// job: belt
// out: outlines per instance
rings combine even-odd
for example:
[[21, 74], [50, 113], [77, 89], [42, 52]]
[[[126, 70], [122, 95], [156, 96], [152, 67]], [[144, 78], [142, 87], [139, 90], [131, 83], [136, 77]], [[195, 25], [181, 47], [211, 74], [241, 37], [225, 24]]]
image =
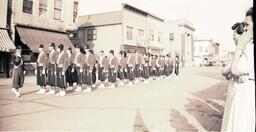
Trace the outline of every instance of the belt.
[[59, 68], [61, 68], [65, 67], [61, 64], [56, 66]]
[[256, 81], [255, 80], [254, 78], [248, 78], [248, 80], [252, 81]]
[[41, 63], [38, 63], [38, 66], [43, 66], [45, 64]]

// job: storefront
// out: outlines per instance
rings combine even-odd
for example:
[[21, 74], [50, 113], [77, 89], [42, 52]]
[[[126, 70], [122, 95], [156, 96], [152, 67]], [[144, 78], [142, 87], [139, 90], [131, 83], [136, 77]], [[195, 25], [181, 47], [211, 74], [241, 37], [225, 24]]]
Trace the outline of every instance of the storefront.
[[23, 50], [22, 54], [25, 64], [25, 70], [29, 71], [33, 71], [35, 69], [37, 57], [38, 55], [38, 48], [40, 44], [44, 45], [44, 46], [47, 52], [50, 43], [55, 43], [56, 47], [60, 44], [63, 44], [65, 49], [69, 48], [70, 47], [74, 48], [73, 44], [71, 42], [68, 37], [68, 35], [64, 32], [53, 31], [42, 29], [35, 28], [29, 27], [16, 26], [15, 39], [15, 44], [18, 45], [22, 45]]
[[10, 61], [11, 55], [14, 51], [15, 50], [15, 46], [9, 37], [6, 29], [0, 29], [0, 77], [9, 77], [10, 65]]
[[133, 53], [136, 51], [139, 53], [144, 54], [146, 53], [146, 48], [142, 46], [138, 46], [128, 45], [122, 45], [121, 50], [128, 51], [128, 50]]

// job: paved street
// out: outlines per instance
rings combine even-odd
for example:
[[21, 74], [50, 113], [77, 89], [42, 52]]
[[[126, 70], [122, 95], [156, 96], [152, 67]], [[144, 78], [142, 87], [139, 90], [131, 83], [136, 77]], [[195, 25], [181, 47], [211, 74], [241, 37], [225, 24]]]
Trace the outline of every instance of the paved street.
[[167, 80], [152, 81], [146, 84], [141, 83], [130, 86], [121, 87], [114, 89], [97, 89], [91, 93], [84, 93], [70, 92], [66, 97], [58, 97], [46, 95], [36, 95], [37, 87], [35, 86], [34, 77], [27, 77], [24, 88], [21, 89], [22, 97], [16, 98], [11, 92], [8, 79], [0, 79], [0, 130], [76, 130], [99, 131], [166, 131], [170, 132], [175, 131], [219, 131], [221, 127], [222, 116], [224, 108], [225, 98], [225, 94], [227, 86], [227, 82], [220, 74], [221, 68], [212, 68], [214, 67], [200, 68], [193, 67], [182, 69], [179, 79], [172, 78]]

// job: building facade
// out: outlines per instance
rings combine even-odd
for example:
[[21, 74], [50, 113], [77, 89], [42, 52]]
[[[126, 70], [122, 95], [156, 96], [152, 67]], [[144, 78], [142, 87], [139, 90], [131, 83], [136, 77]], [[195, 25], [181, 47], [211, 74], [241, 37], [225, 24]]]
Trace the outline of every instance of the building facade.
[[175, 56], [179, 56], [179, 58], [182, 64], [182, 66], [192, 66], [194, 61], [193, 59], [194, 57], [194, 35], [195, 29], [193, 23], [185, 19], [178, 19], [176, 20], [172, 20], [167, 23], [167, 29], [168, 35], [167, 39], [170, 46], [169, 46], [174, 54], [171, 55]]
[[149, 13], [127, 4], [123, 4], [121, 9], [119, 11], [97, 14], [82, 16], [78, 17], [78, 24], [79, 28], [78, 31], [79, 41], [81, 46], [87, 45], [95, 50], [95, 52], [99, 52], [100, 50], [109, 51], [111, 48], [117, 52], [121, 50], [129, 50], [132, 52], [136, 50], [142, 53], [150, 52], [154, 54], [160, 54], [164, 47], [163, 38], [163, 26], [164, 20]]
[[214, 43], [213, 40], [209, 39], [210, 40], [205, 39], [207, 40], [200, 39], [202, 40], [195, 40], [194, 43], [195, 50], [194, 55], [195, 65], [199, 66], [200, 65], [215, 65], [220, 60], [219, 51], [219, 43]]
[[13, 43], [10, 38], [8, 33], [9, 27], [7, 20], [8, 20], [7, 15], [9, 13], [8, 10], [8, 0], [1, 0], [0, 3], [1, 6], [0, 11], [1, 15], [0, 16], [0, 77], [9, 77], [10, 63], [10, 59], [11, 55], [13, 52], [15, 48], [14, 44]]
[[[62, 43], [66, 48], [73, 47], [73, 45], [69, 38], [69, 33], [77, 30], [76, 23], [77, 22], [78, 0], [8, 0], [8, 5], [12, 11], [10, 15], [11, 20], [10, 23], [10, 31], [11, 37], [15, 44], [16, 45], [22, 45], [23, 49], [23, 53], [24, 61], [30, 63], [27, 65], [35, 64], [36, 59], [38, 54], [38, 45], [43, 44], [46, 49], [51, 41], [57, 45]], [[26, 70], [32, 70], [34, 66], [28, 66]]]

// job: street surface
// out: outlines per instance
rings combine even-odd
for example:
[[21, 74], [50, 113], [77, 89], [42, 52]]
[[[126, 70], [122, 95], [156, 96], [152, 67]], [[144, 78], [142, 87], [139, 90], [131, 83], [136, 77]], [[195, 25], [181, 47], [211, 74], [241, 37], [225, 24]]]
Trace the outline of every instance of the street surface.
[[36, 95], [38, 88], [35, 84], [35, 76], [28, 76], [25, 81], [25, 85], [21, 90], [22, 97], [16, 98], [10, 90], [10, 79], [0, 79], [0, 131], [12, 130], [25, 131], [32, 130], [30, 131], [38, 130], [43, 131], [50, 130], [54, 131], [61, 130], [84, 131], [133, 131], [138, 132], [145, 131], [166, 131], [170, 132], [179, 131], [220, 131], [227, 87], [227, 81], [220, 75], [221, 68], [211, 67], [205, 67], [203, 68], [195, 67], [181, 69], [179, 79], [172, 78], [168, 80], [155, 80], [148, 83], [139, 83], [132, 86], [126, 86], [113, 89], [97, 89], [91, 93], [77, 92], [70, 91], [68, 95], [64, 97], [59, 97], [47, 95]]

